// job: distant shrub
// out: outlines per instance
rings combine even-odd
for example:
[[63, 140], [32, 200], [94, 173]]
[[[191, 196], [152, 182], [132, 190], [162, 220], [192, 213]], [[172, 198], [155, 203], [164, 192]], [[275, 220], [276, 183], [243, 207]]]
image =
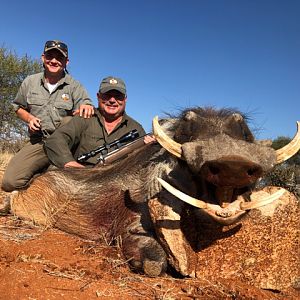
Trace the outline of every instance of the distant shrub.
[[292, 165], [286, 165], [282, 164], [277, 166], [263, 178], [263, 185], [270, 185], [275, 186], [282, 187], [293, 193], [298, 197], [300, 197], [300, 169], [299, 165], [294, 164]]

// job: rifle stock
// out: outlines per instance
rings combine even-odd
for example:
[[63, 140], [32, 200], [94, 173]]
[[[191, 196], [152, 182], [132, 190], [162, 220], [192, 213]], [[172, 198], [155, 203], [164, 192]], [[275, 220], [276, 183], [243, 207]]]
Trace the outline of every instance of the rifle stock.
[[135, 150], [145, 145], [144, 140], [145, 135], [127, 144], [122, 147], [110, 152], [103, 156], [100, 156], [98, 165], [107, 165], [112, 163], [120, 159], [125, 158], [128, 154], [133, 152]]

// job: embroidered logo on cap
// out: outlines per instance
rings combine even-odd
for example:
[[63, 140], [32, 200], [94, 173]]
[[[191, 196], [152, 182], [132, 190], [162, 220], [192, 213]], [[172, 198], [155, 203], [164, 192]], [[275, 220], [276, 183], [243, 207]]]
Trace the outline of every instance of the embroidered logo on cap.
[[115, 79], [113, 78], [111, 79], [110, 79], [109, 83], [113, 85], [117, 84], [119, 82]]
[[70, 98], [69, 94], [63, 94], [62, 97], [63, 100], [66, 101], [70, 100]]

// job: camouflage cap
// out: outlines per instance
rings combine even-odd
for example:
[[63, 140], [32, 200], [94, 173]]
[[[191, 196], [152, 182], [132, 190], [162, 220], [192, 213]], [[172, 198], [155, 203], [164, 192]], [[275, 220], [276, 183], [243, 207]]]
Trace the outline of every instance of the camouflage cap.
[[105, 78], [104, 78], [100, 84], [99, 91], [99, 92], [103, 94], [111, 90], [116, 90], [120, 92], [125, 95], [126, 95], [126, 87], [124, 81], [120, 78], [110, 76]]
[[50, 40], [46, 42], [44, 48], [44, 53], [53, 49], [57, 49], [58, 50], [66, 57], [68, 57], [68, 49], [67, 45], [63, 42], [58, 40]]

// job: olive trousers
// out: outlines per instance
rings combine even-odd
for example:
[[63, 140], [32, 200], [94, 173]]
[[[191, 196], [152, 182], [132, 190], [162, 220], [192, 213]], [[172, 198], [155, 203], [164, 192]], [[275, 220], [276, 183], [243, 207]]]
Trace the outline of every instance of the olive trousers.
[[8, 165], [3, 176], [1, 188], [6, 192], [10, 192], [17, 189], [21, 189], [26, 187], [29, 183], [31, 179], [35, 174], [43, 172], [47, 168], [50, 166], [50, 162], [44, 150], [43, 145], [43, 141], [36, 143], [29, 142], [10, 160]]
[[[1, 187], [4, 191], [9, 192], [27, 187], [34, 175], [41, 173], [47, 169], [50, 165], [50, 161], [47, 156], [43, 147], [45, 142], [32, 139], [34, 140], [28, 142], [10, 161], [7, 167], [3, 176], [2, 183]], [[59, 127], [64, 125], [68, 123], [72, 118], [71, 116], [67, 116], [63, 118]]]

